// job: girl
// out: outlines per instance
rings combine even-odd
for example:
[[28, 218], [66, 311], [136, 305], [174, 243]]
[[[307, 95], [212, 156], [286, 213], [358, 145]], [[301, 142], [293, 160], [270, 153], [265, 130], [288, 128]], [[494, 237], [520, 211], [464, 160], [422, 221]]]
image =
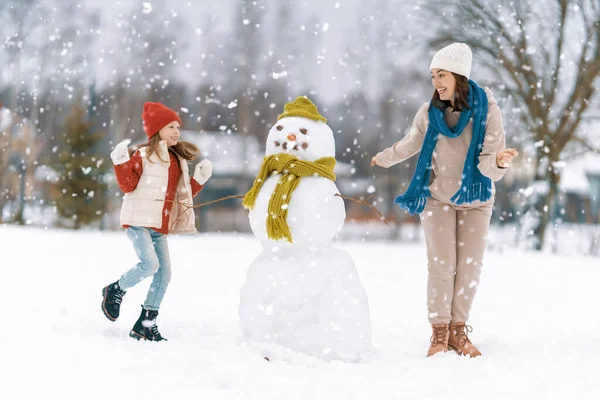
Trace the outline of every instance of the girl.
[[472, 52], [466, 44], [454, 43], [437, 52], [430, 65], [434, 89], [433, 98], [419, 109], [409, 132], [403, 139], [373, 157], [371, 164], [388, 168], [420, 152], [416, 170], [406, 193], [396, 198], [395, 202], [412, 214], [419, 213], [426, 239], [428, 266], [427, 303], [429, 320], [433, 331], [427, 356], [451, 349], [462, 355], [479, 356], [480, 352], [470, 341], [467, 335], [473, 329], [466, 324], [479, 281], [481, 267], [494, 200], [495, 188], [493, 182], [501, 179], [518, 152], [514, 149], [505, 149], [505, 138], [500, 110], [489, 88], [482, 89], [470, 79]]
[[202, 190], [203, 186], [212, 174], [212, 163], [206, 159], [196, 165], [193, 178], [189, 177], [187, 161], [191, 160], [199, 154], [199, 149], [192, 143], [179, 141], [181, 121], [175, 112], [160, 103], [146, 102], [144, 106], [142, 117], [144, 128], [149, 140], [128, 151], [126, 142], [119, 143], [111, 154], [118, 183], [125, 193], [120, 216], [121, 223], [133, 245], [140, 262], [103, 290], [102, 310], [109, 320], [114, 321], [118, 318], [122, 299], [128, 289], [152, 275], [153, 279], [140, 316], [128, 336], [140, 340], [161, 341], [166, 339], [159, 333], [156, 323], [159, 308], [171, 277], [171, 268], [167, 240], [167, 233], [196, 233], [193, 208], [182, 207], [180, 203], [193, 204], [192, 198]]

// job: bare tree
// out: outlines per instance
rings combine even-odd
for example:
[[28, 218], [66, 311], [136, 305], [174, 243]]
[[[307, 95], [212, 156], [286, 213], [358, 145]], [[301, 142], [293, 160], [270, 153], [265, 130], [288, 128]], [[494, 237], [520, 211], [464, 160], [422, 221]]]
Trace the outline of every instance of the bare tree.
[[[3, 156], [0, 156], [0, 194], [0, 211], [6, 202], [18, 199], [18, 207], [12, 218], [15, 222], [23, 223], [23, 213], [25, 199], [35, 187], [34, 173], [37, 158], [42, 150], [44, 142], [39, 136], [36, 127], [39, 118], [39, 107], [36, 102], [41, 93], [39, 82], [44, 82], [43, 75], [47, 44], [51, 29], [44, 22], [48, 21], [49, 9], [38, 0], [26, 0], [22, 1], [8, 1], [0, 5], [0, 35], [4, 39], [0, 49], [0, 58], [11, 72], [9, 80], [4, 83], [8, 89], [10, 110], [3, 110], [9, 112], [13, 127], [2, 132], [3, 139], [1, 145]], [[38, 79], [29, 79], [33, 75]]]
[[236, 102], [237, 130], [243, 134], [252, 134], [255, 126], [255, 119], [252, 109], [256, 93], [259, 59], [261, 48], [260, 31], [265, 11], [264, 5], [258, 1], [241, 1], [236, 11], [236, 18], [233, 39], [237, 42], [233, 50], [237, 56], [234, 67], [236, 72], [233, 78], [234, 87], [236, 91]]
[[580, 126], [597, 94], [597, 84], [600, 74], [600, 3], [596, 0], [559, 0], [540, 2], [533, 0], [514, 1], [504, 0], [493, 2], [482, 0], [461, 1], [450, 5], [446, 2], [434, 0], [424, 5], [428, 17], [440, 20], [438, 36], [430, 43], [436, 48], [454, 41], [468, 43], [476, 55], [475, 61], [489, 67], [502, 88], [513, 102], [523, 129], [536, 144], [536, 155], [532, 157], [536, 180], [544, 183], [536, 186], [545, 188], [536, 196], [539, 200], [533, 207], [536, 214], [537, 224], [533, 230], [534, 248], [539, 250], [543, 246], [545, 229], [549, 221], [551, 206], [557, 193], [561, 175], [558, 168], [565, 149], [575, 144], [596, 152], [600, 150], [589, 137], [581, 135]]
[[12, 69], [10, 101], [10, 106], [14, 112], [18, 112], [17, 108], [20, 85], [22, 81], [23, 57], [23, 53], [27, 51], [29, 42], [30, 36], [36, 29], [36, 21], [39, 16], [39, 8], [36, 0], [24, 0], [22, 1], [9, 1], [0, 5], [0, 32], [3, 40], [2, 49], [7, 63], [6, 67]]

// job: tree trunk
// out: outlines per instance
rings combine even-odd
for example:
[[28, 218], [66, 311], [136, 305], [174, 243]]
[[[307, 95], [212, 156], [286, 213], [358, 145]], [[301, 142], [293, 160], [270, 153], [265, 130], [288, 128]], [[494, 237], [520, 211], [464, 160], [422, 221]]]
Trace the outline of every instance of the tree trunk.
[[552, 214], [552, 210], [558, 191], [558, 184], [560, 181], [560, 176], [555, 172], [553, 168], [546, 168], [543, 176], [536, 176], [536, 180], [541, 181], [549, 182], [549, 189], [547, 194], [541, 196], [540, 200], [535, 205], [536, 212], [540, 217], [539, 222], [533, 230], [533, 235], [535, 238], [534, 249], [539, 251], [543, 248], [545, 239], [546, 229]]
[[8, 167], [13, 149], [12, 148], [12, 136], [5, 132], [0, 132], [0, 223], [3, 223], [3, 209], [8, 200], [9, 195], [8, 176], [9, 174]]

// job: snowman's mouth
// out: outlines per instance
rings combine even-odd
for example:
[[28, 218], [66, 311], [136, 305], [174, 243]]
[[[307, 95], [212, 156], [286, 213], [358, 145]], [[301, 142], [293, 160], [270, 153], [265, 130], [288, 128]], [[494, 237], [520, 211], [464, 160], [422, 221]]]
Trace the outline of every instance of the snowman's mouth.
[[[298, 151], [299, 149], [299, 145], [297, 142], [291, 142], [291, 143], [285, 142], [283, 142], [282, 145], [282, 149], [285, 150], [289, 150], [287, 149], [291, 146], [290, 150], [293, 150]], [[300, 146], [302, 149], [306, 150], [308, 146], [308, 143], [302, 143]], [[292, 144], [293, 143], [293, 146], [292, 145]]]

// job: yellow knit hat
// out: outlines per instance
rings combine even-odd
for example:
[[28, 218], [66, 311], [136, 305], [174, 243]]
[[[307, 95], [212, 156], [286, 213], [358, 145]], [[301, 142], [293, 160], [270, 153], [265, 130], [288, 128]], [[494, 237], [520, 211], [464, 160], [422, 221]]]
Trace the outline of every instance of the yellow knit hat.
[[299, 96], [292, 102], [285, 104], [284, 108], [284, 112], [278, 116], [278, 120], [283, 118], [296, 116], [311, 119], [317, 121], [327, 122], [326, 118], [320, 115], [315, 104], [310, 101], [306, 96]]

